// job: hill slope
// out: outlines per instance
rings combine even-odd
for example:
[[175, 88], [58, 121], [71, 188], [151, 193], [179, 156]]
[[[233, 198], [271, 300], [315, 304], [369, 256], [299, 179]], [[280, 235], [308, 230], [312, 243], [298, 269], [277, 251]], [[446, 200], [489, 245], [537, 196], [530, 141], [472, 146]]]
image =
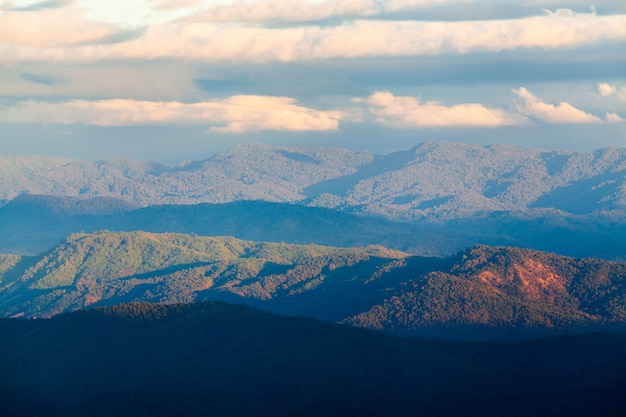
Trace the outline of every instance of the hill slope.
[[612, 217], [595, 215], [573, 216], [550, 213], [532, 216], [502, 213], [485, 214], [471, 219], [463, 219], [434, 223], [425, 221], [408, 223], [396, 222], [377, 217], [364, 216], [318, 207], [308, 207], [298, 204], [257, 201], [239, 201], [221, 204], [169, 205], [138, 208], [124, 204], [119, 199], [99, 197], [89, 198], [23, 195], [0, 207], [0, 253], [37, 254], [50, 249], [70, 234], [100, 230], [190, 233], [207, 236], [230, 236], [247, 240], [354, 247], [376, 244], [422, 256], [449, 256], [464, 249], [478, 244], [525, 247], [577, 257], [593, 257], [626, 262], [626, 223]]
[[400, 339], [356, 329], [299, 318], [278, 317], [240, 306], [213, 303], [207, 304], [162, 306], [135, 304], [68, 314], [49, 320], [0, 320], [0, 414], [6, 417], [30, 415], [64, 416], [208, 415], [285, 416], [502, 416], [623, 416], [626, 410], [623, 394], [626, 384], [626, 339], [617, 335], [594, 334], [517, 343], [457, 343]]
[[566, 329], [581, 331], [602, 322], [614, 325], [623, 332], [626, 324], [626, 264], [587, 259], [575, 259], [529, 250], [479, 246], [462, 253], [457, 257], [450, 269], [431, 272], [404, 282], [393, 296], [365, 312], [344, 320], [350, 324], [407, 335], [443, 336], [452, 333], [460, 337], [473, 337], [498, 333], [502, 336], [514, 337], [547, 334]]
[[596, 329], [615, 329], [623, 332], [626, 321], [626, 264], [589, 259], [579, 260], [531, 250], [480, 246], [447, 259], [419, 257], [377, 246], [346, 249], [309, 245], [291, 245], [279, 243], [260, 243], [227, 238], [213, 238], [174, 234], [96, 232], [92, 234], [76, 234], [48, 253], [37, 257], [8, 258], [3, 273], [0, 269], [0, 313], [4, 316], [23, 315], [44, 317], [89, 306], [101, 306], [133, 301], [147, 301], [164, 303], [197, 301], [210, 299], [242, 302], [281, 314], [303, 315], [408, 335], [483, 338], [497, 337], [514, 338]]
[[438, 142], [420, 144], [411, 150], [381, 155], [318, 147], [274, 147], [257, 144], [238, 146], [204, 161], [171, 166], [119, 159], [91, 163], [60, 158], [10, 155], [0, 156], [0, 199], [9, 200], [23, 193], [72, 196], [111, 196], [125, 198], [137, 205], [219, 203], [240, 200], [260, 200], [280, 202], [295, 202], [399, 219], [412, 220], [427, 218], [449, 219], [470, 217], [478, 213], [556, 210], [577, 215], [618, 210], [622, 215], [626, 207], [626, 148], [608, 148], [589, 153], [552, 152], [501, 145], [480, 146], [465, 144]]
[[[379, 218], [355, 215], [328, 209], [284, 203], [275, 203], [260, 201], [239, 201], [221, 204], [169, 205], [121, 210], [118, 204], [119, 200], [108, 200], [110, 205], [106, 206], [102, 197], [93, 202], [89, 199], [28, 195], [18, 197], [0, 208], [0, 252], [24, 254], [37, 254], [53, 247], [69, 235], [78, 232], [91, 232], [99, 230], [124, 231], [138, 230], [161, 233], [169, 232], [195, 234], [207, 236], [231, 236], [248, 240], [349, 247], [379, 244], [419, 254], [437, 255], [456, 252], [462, 238], [460, 233], [452, 233], [437, 225], [423, 225], [399, 223]], [[102, 209], [99, 213], [70, 211], [64, 208], [74, 206], [79, 202], [90, 207], [98, 206]]]
[[[46, 254], [25, 259], [29, 261], [8, 269], [0, 281], [0, 308], [4, 315], [24, 314], [46, 317], [63, 312], [92, 305], [110, 305], [125, 301], [185, 302], [208, 298], [239, 298], [252, 301], [287, 299], [297, 294], [315, 290], [323, 283], [330, 282], [332, 286], [343, 285], [348, 277], [355, 282], [348, 282], [354, 291], [362, 291], [361, 284], [377, 272], [377, 268], [390, 268], [409, 255], [379, 247], [345, 249], [312, 245], [293, 245], [244, 241], [228, 237], [205, 237], [177, 234], [155, 234], [144, 232], [115, 233], [97, 232], [92, 234], [75, 234]], [[370, 286], [384, 285], [384, 279]], [[338, 287], [331, 291], [341, 297]], [[322, 300], [315, 299], [313, 310]], [[294, 308], [307, 308], [302, 303]], [[318, 310], [318, 314], [331, 314]]]

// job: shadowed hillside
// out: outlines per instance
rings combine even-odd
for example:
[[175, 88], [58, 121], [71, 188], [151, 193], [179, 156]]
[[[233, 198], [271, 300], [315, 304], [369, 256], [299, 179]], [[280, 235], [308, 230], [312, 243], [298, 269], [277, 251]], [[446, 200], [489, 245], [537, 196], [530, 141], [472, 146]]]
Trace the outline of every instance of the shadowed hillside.
[[623, 393], [626, 388], [626, 340], [618, 335], [592, 334], [515, 343], [462, 343], [401, 339], [357, 329], [300, 318], [278, 317], [240, 306], [217, 303], [163, 306], [134, 304], [62, 315], [49, 320], [0, 320], [0, 414], [6, 417], [31, 415], [62, 416], [135, 416], [139, 415], [218, 416], [468, 416], [623, 416], [626, 409]]
[[477, 244], [525, 247], [578, 257], [596, 257], [612, 260], [626, 261], [626, 222], [620, 217], [607, 214], [573, 216], [552, 212], [530, 215], [503, 213], [486, 214], [468, 219], [460, 219], [436, 223], [426, 221], [407, 223], [396, 222], [377, 217], [359, 215], [318, 207], [308, 207], [296, 204], [259, 201], [239, 201], [221, 204], [174, 205], [154, 206], [136, 209], [115, 198], [83, 198], [25, 195], [17, 198], [0, 208], [0, 252], [33, 255], [48, 250], [73, 233], [101, 230], [187, 233], [208, 236], [230, 236], [248, 240], [348, 247], [355, 247], [376, 244], [417, 255], [446, 257]]

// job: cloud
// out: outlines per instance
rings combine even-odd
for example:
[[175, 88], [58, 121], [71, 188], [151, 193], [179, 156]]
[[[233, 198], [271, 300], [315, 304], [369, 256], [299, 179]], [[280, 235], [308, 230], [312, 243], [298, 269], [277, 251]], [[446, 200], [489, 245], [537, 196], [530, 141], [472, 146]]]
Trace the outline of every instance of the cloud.
[[200, 13], [183, 19], [184, 21], [217, 22], [260, 22], [269, 21], [298, 22], [317, 21], [331, 18], [344, 17], [358, 17], [369, 16], [379, 13], [382, 9], [382, 5], [374, 0], [344, 0], [324, 1], [316, 3], [304, 0], [274, 1], [276, 0], [261, 0], [252, 2], [243, 2], [239, 1], [234, 3], [213, 6]]
[[606, 83], [598, 83], [597, 90], [600, 95], [604, 97], [610, 97], [616, 95], [619, 101], [626, 102], [626, 87], [619, 87]]
[[[257, 1], [239, 1], [228, 4], [213, 5], [194, 15], [185, 17], [182, 21], [193, 22], [311, 22], [348, 18], [373, 17], [423, 6], [430, 6], [434, 4], [451, 3], [457, 4], [467, 2], [467, 0], [327, 0], [323, 1], [299, 0], [280, 1], [274, 0], [259, 0]], [[186, 0], [173, 0], [177, 2]]]
[[459, 104], [448, 107], [434, 101], [423, 103], [413, 97], [398, 97], [386, 91], [380, 91], [372, 94], [365, 100], [354, 100], [369, 105], [369, 110], [375, 117], [378, 123], [395, 128], [404, 128], [444, 126], [493, 126], [514, 125], [522, 122], [522, 118], [516, 116], [499, 109], [490, 109], [476, 103]]
[[609, 123], [619, 123], [624, 122], [624, 119], [622, 118], [618, 115], [614, 113], [606, 113], [605, 120]]
[[218, 100], [195, 103], [144, 101], [125, 99], [98, 100], [94, 101], [76, 100], [54, 103], [29, 100], [21, 102], [4, 109], [0, 113], [0, 122], [9, 123], [37, 123], [82, 124], [101, 126], [120, 126], [154, 124], [168, 124], [189, 125], [194, 124], [209, 125], [213, 131], [236, 133], [261, 130], [311, 131], [328, 131], [337, 130], [340, 121], [354, 119], [355, 115], [348, 112], [334, 111], [321, 111], [297, 105], [294, 99], [286, 97], [256, 96], [241, 95]]
[[536, 97], [524, 87], [517, 88], [511, 91], [516, 94], [520, 100], [517, 105], [517, 109], [523, 114], [527, 115], [548, 123], [566, 124], [571, 123], [600, 123], [604, 121], [600, 118], [573, 107], [570, 103], [562, 102], [556, 105], [546, 103]]
[[156, 9], [161, 10], [175, 10], [195, 7], [202, 3], [202, 0], [166, 0], [161, 3], [156, 5]]
[[24, 5], [25, 1], [21, 1], [19, 7], [15, 2], [9, 1], [3, 3], [5, 4], [0, 5], [0, 10], [17, 11], [33, 11], [45, 9], [58, 8], [64, 7], [74, 3], [74, 0], [47, 0], [49, 1], [33, 2], [33, 3]]
[[[0, 50], [4, 49], [5, 57], [12, 55], [18, 58], [22, 49], [33, 52], [45, 48], [67, 48], [78, 47], [82, 45], [92, 45], [115, 40], [126, 40], [129, 32], [114, 25], [94, 21], [87, 19], [85, 11], [77, 7], [63, 7], [65, 8], [42, 9], [26, 12], [11, 11], [0, 14]], [[62, 58], [64, 49], [56, 49], [57, 57]], [[8, 53], [7, 49], [13, 52]]]
[[29, 64], [12, 67], [0, 65], [0, 97], [43, 97], [106, 98], [129, 97], [144, 100], [182, 100], [197, 99], [202, 94], [193, 80], [198, 77], [199, 71], [197, 67], [171, 62], [119, 62], [117, 63], [98, 63], [98, 65], [45, 65]]
[[626, 15], [598, 16], [593, 13], [575, 13], [564, 9], [539, 16], [506, 20], [443, 22], [369, 20], [344, 21], [332, 26], [303, 25], [288, 27], [277, 25], [266, 27], [241, 23], [189, 23], [175, 22], [149, 25], [137, 38], [109, 44], [86, 45], [87, 42], [97, 43], [116, 32], [109, 26], [88, 23], [76, 12], [69, 16], [51, 15], [47, 22], [52, 30], [32, 29], [37, 23], [12, 21], [5, 15], [0, 23], [0, 34], [4, 35], [4, 41], [0, 43], [0, 54], [7, 59], [41, 61], [84, 61], [126, 59], [186, 59], [213, 62], [279, 61], [286, 62], [341, 58], [459, 54], [538, 48], [548, 49], [581, 47], [605, 41], [626, 40]]
[[598, 83], [597, 87], [598, 93], [602, 96], [609, 96], [616, 92], [616, 86], [605, 83]]
[[[318, 22], [334, 25], [338, 20], [351, 18], [386, 19], [392, 20], [405, 19], [409, 16], [419, 17], [420, 20], [482, 20], [518, 16], [526, 16], [537, 12], [547, 5], [557, 8], [568, 7], [580, 10], [588, 10], [590, 3], [583, 0], [538, 0], [518, 0], [512, 4], [491, 0], [319, 0], [256, 0], [223, 2], [216, 4], [212, 3], [196, 14], [183, 17], [181, 21], [192, 22], [236, 22], [277, 23]], [[595, 3], [604, 14], [618, 14], [626, 11], [626, 7], [616, 5], [614, 0], [596, 0]], [[170, 0], [166, 3], [186, 3], [194, 0]], [[592, 11], [595, 12], [595, 7], [591, 6]]]

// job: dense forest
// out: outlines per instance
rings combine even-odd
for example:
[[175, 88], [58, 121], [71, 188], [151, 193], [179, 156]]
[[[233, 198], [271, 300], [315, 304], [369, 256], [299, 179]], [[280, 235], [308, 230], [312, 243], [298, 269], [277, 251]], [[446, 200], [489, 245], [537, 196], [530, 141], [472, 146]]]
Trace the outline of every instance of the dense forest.
[[408, 223], [400, 222], [317, 207], [308, 207], [296, 204], [259, 201], [239, 201], [221, 204], [171, 205], [137, 208], [116, 198], [63, 197], [23, 195], [0, 207], [0, 253], [35, 255], [50, 249], [70, 234], [100, 230], [123, 231], [173, 232], [211, 236], [230, 236], [247, 240], [347, 247], [355, 247], [377, 244], [416, 255], [446, 257], [477, 244], [524, 247], [577, 257], [595, 257], [609, 260], [626, 261], [626, 223], [608, 215], [567, 216], [550, 214], [528, 216], [519, 214], [499, 213], [435, 223], [424, 221]]
[[0, 416], [250, 416], [402, 416], [623, 417], [626, 413], [626, 192], [626, 149], [610, 148], [578, 153], [505, 146], [436, 142], [385, 155], [320, 147], [279, 147], [256, 144], [238, 146], [207, 159], [171, 165], [117, 158], [94, 162], [43, 156], [0, 155]]
[[514, 343], [471, 343], [397, 338], [369, 331], [302, 318], [276, 316], [241, 306], [213, 302], [188, 305], [131, 304], [66, 314], [43, 320], [0, 320], [0, 414], [6, 417], [33, 415], [54, 417], [95, 416], [299, 416], [513, 416], [622, 417], [626, 412], [626, 338], [619, 336], [599, 333]]
[[557, 152], [503, 145], [482, 146], [458, 143], [421, 143], [410, 150], [381, 155], [322, 147], [275, 147], [259, 144], [237, 146], [205, 160], [171, 166], [125, 159], [111, 159], [94, 163], [54, 157], [0, 155], [0, 200], [11, 200], [24, 193], [69, 196], [103, 196], [123, 198], [135, 205], [218, 203], [245, 200], [291, 202], [400, 220], [436, 219], [441, 220], [471, 218], [485, 213], [514, 212], [543, 213], [547, 210], [577, 215], [612, 212], [623, 220], [626, 207], [626, 148], [607, 148], [588, 153]]
[[34, 257], [0, 256], [0, 313], [4, 316], [48, 317], [73, 310], [136, 301], [168, 303], [220, 300], [243, 303], [280, 314], [301, 315], [406, 335], [470, 338], [501, 338], [510, 339], [595, 330], [626, 331], [626, 264], [588, 258], [576, 259], [538, 251], [505, 247], [477, 246], [447, 258], [415, 256], [378, 246], [350, 248], [247, 241], [228, 237], [211, 237], [166, 233], [100, 231], [89, 234], [76, 234], [46, 253]]

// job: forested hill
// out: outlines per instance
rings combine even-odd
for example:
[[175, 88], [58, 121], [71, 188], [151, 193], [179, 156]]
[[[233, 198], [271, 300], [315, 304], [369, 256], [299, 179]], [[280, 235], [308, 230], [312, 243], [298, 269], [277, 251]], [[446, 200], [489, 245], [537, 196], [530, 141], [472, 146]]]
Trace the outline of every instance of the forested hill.
[[[156, 234], [144, 232], [115, 233], [103, 231], [90, 234], [75, 234], [49, 252], [35, 257], [23, 257], [7, 256], [4, 262], [6, 266], [0, 277], [0, 311], [6, 316], [18, 314], [45, 317], [79, 308], [97, 305], [108, 305], [137, 300], [159, 302], [186, 302], [209, 298], [223, 298], [254, 302], [288, 299], [310, 291], [316, 294], [331, 292], [323, 297], [342, 297], [341, 290], [350, 288], [360, 293], [369, 292], [361, 287], [368, 278], [372, 280], [390, 270], [409, 255], [377, 246], [347, 249], [314, 245], [291, 245], [279, 243], [262, 243], [226, 237], [205, 237], [180, 234]], [[311, 308], [316, 309], [322, 301], [316, 297]], [[317, 310], [318, 315], [331, 315], [332, 311]], [[383, 280], [369, 286], [379, 288]], [[326, 287], [325, 283], [332, 287], [323, 291], [315, 291]], [[353, 308], [339, 305], [330, 308]], [[303, 308], [305, 303], [295, 307]]]
[[65, 314], [49, 320], [0, 320], [0, 413], [3, 417], [44, 416], [50, 417], [167, 415], [188, 416], [362, 416], [461, 416], [468, 417], [513, 416], [622, 417], [626, 412], [623, 394], [626, 389], [626, 339], [614, 334], [591, 334], [515, 343], [466, 343], [402, 339], [353, 328], [294, 317], [279, 317], [244, 307], [218, 303], [160, 306], [135, 304]]
[[258, 144], [239, 146], [205, 160], [172, 166], [124, 159], [112, 159], [93, 163], [62, 158], [12, 155], [0, 155], [0, 200], [10, 200], [23, 193], [71, 196], [109, 196], [123, 198], [136, 205], [217, 203], [239, 200], [258, 200], [299, 203], [407, 220], [428, 218], [451, 219], [498, 211], [536, 211], [555, 210], [578, 215], [626, 209], [626, 148], [604, 148], [591, 153], [556, 152], [502, 145], [481, 146], [466, 144], [438, 142], [421, 144], [410, 150], [383, 155], [320, 147], [275, 147]]
[[0, 313], [4, 316], [46, 317], [77, 309], [136, 301], [165, 303], [210, 300], [236, 301], [283, 314], [308, 316], [401, 334], [465, 338], [519, 338], [593, 330], [624, 331], [626, 322], [626, 264], [590, 259], [575, 259], [542, 252], [503, 247], [478, 246], [446, 259], [413, 256], [378, 246], [345, 249], [313, 245], [296, 245], [245, 241], [227, 237], [203, 237], [179, 234], [127, 233], [98, 232], [72, 235], [63, 243], [43, 255], [32, 257], [0, 256]]

